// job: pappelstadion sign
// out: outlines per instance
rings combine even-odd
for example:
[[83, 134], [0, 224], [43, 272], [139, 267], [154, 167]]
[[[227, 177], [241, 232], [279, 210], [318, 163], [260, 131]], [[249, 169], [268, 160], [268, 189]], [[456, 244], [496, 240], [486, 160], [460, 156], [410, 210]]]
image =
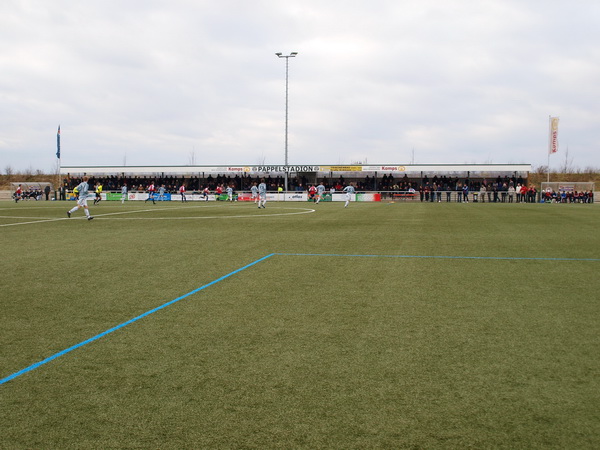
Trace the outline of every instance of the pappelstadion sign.
[[274, 165], [272, 166], [256, 166], [250, 167], [228, 168], [229, 171], [250, 172], [257, 172], [270, 173], [274, 172], [285, 173], [285, 172], [289, 173], [293, 172], [297, 173], [302, 172], [378, 172], [382, 171], [391, 172], [402, 172], [406, 171], [406, 166], [373, 166], [351, 165], [314, 166], [312, 165]]
[[288, 166], [282, 165], [278, 166], [253, 166], [251, 169], [252, 172], [264, 172], [268, 173], [273, 172], [281, 172], [285, 173], [296, 172], [316, 172], [320, 170], [320, 166], [299, 165], [295, 166], [287, 165]]

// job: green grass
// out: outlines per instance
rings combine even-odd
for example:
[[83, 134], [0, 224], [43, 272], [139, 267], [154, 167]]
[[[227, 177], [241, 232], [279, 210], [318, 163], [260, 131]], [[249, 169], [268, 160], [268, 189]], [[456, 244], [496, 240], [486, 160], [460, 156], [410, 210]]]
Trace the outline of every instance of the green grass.
[[[73, 203], [5, 203], [0, 203], [1, 276], [0, 379], [233, 272], [265, 256], [276, 254], [146, 317], [0, 385], [0, 448], [499, 448], [600, 448], [600, 389], [598, 273], [600, 266], [600, 209], [597, 205], [354, 203], [344, 210], [343, 204], [269, 203], [264, 211], [251, 204], [156, 204], [105, 202], [89, 208], [97, 219], [87, 222], [80, 211], [67, 220], [65, 212]], [[342, 255], [415, 256], [410, 258]]]

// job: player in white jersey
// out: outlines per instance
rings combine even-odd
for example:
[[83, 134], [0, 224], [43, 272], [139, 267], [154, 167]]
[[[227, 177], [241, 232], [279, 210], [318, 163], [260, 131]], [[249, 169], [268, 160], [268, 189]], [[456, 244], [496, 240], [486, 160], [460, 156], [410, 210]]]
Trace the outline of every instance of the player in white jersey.
[[325, 186], [321, 182], [317, 187], [317, 196], [316, 203], [318, 204], [323, 196], [325, 191]]
[[233, 201], [233, 187], [231, 186], [227, 186], [226, 190], [228, 198], [228, 201]]
[[158, 193], [159, 191], [158, 200], [161, 201], [165, 201], [165, 195], [166, 189], [164, 184], [162, 184], [159, 188]]
[[128, 183], [124, 182], [122, 187], [121, 188], [121, 201], [123, 205], [125, 203], [123, 202], [127, 199], [128, 187], [127, 189], [127, 184]]
[[77, 201], [77, 205], [67, 212], [67, 215], [70, 219], [72, 213], [76, 211], [81, 208], [83, 208], [88, 220], [92, 220], [94, 218], [90, 214], [87, 203], [87, 199], [89, 194], [88, 176], [84, 176], [82, 181], [76, 188], [79, 194], [79, 197]]
[[251, 187], [251, 196], [252, 200], [256, 203], [258, 202], [258, 188], [256, 184], [256, 182], [255, 181]]
[[344, 208], [345, 206], [346, 208], [351, 200], [351, 199], [355, 192], [354, 186], [351, 182], [350, 184], [343, 189], [343, 190], [346, 194], [346, 199]]
[[261, 182], [258, 186], [258, 191], [259, 197], [258, 204], [258, 208], [265, 208], [267, 187], [264, 181], [264, 179], [261, 179]]

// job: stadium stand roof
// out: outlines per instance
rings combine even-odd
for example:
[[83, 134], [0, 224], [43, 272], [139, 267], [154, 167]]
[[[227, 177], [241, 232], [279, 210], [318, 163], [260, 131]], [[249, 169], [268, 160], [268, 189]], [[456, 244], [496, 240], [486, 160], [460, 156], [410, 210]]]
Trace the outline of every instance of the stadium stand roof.
[[186, 175], [213, 174], [243, 174], [252, 175], [294, 173], [307, 173], [328, 174], [333, 173], [354, 174], [385, 173], [402, 174], [439, 173], [443, 174], [454, 173], [527, 173], [531, 171], [531, 164], [412, 164], [408, 165], [394, 164], [373, 164], [339, 165], [228, 165], [209, 166], [191, 165], [167, 166], [61, 166], [60, 174], [116, 175], [125, 174], [131, 175], [170, 174]]

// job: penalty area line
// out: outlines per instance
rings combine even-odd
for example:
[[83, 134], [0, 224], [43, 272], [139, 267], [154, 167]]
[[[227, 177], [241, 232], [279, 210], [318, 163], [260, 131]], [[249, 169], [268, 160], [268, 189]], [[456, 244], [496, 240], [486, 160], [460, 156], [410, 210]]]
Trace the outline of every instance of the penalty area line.
[[38, 362], [5, 377], [0, 380], [1, 385], [22, 375], [38, 368], [52, 361], [77, 349], [93, 342], [141, 319], [165, 308], [205, 289], [261, 262], [275, 255], [275, 253], [271, 253], [225, 275], [213, 281], [159, 306], [107, 330], [79, 343], [54, 354]]
[[491, 260], [536, 261], [571, 261], [594, 262], [600, 262], [600, 258], [578, 258], [556, 257], [506, 257], [484, 256], [458, 256], [414, 255], [386, 255], [364, 254], [315, 254], [293, 253], [275, 253], [279, 256], [309, 256], [332, 257], [345, 257], [368, 258], [398, 258], [421, 259], [450, 259]]

